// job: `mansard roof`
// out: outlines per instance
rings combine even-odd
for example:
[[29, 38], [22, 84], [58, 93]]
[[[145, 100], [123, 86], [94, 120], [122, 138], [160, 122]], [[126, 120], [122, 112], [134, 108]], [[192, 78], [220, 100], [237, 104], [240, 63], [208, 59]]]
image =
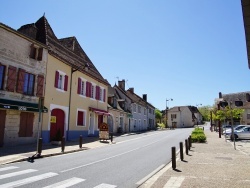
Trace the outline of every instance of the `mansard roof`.
[[[29, 24], [23, 26], [18, 29], [18, 31], [33, 38], [38, 41], [48, 46], [49, 50], [49, 53], [56, 58], [62, 61], [66, 64], [76, 69], [77, 69], [87, 75], [107, 85], [109, 84], [107, 80], [103, 78], [99, 71], [96, 68], [82, 48], [76, 38], [77, 37], [70, 37], [59, 39], [55, 35], [53, 30], [44, 15], [35, 23]], [[83, 69], [84, 65], [88, 65], [89, 68], [87, 72]]]

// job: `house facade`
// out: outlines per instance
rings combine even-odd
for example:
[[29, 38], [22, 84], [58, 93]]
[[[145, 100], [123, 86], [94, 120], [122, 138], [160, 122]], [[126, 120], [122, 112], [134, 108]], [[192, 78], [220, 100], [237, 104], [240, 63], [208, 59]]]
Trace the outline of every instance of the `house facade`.
[[175, 106], [177, 107], [170, 108], [168, 111], [167, 116], [168, 116], [167, 120], [169, 127], [176, 128], [181, 128], [194, 127], [194, 126], [199, 124], [202, 120], [202, 116], [197, 108], [198, 107], [190, 106]]
[[47, 112], [47, 108], [45, 106], [43, 109], [39, 108], [38, 103], [43, 99], [44, 95], [45, 82], [48, 57], [48, 51], [47, 46], [7, 26], [1, 23], [0, 24], [0, 50], [1, 48], [0, 57], [0, 146], [33, 143], [38, 139], [41, 125], [41, 116]]
[[99, 126], [102, 122], [107, 123], [108, 116], [110, 115], [107, 110], [107, 92], [109, 83], [102, 76], [83, 50], [75, 37], [70, 37], [58, 39], [54, 33], [47, 19], [43, 16], [38, 21], [33, 24], [28, 24], [21, 27], [19, 31], [27, 35], [30, 35], [30, 25], [34, 25], [36, 29], [34, 35], [34, 39], [42, 43], [48, 47], [48, 60], [46, 82], [44, 104], [48, 109], [48, 113], [43, 115], [42, 128], [42, 133], [43, 142], [47, 143], [56, 140], [60, 140], [63, 136], [68, 140], [74, 140], [78, 139], [80, 135], [85, 136], [97, 136], [99, 132]]

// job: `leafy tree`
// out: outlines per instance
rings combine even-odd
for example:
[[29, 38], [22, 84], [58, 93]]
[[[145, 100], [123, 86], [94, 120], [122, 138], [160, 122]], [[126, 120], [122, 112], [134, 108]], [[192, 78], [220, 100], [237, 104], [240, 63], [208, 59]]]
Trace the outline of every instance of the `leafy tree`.
[[211, 106], [207, 105], [208, 106], [203, 106], [198, 108], [198, 109], [201, 114], [203, 118], [203, 121], [209, 121], [210, 119], [210, 110], [213, 108]]
[[240, 119], [240, 118], [244, 112], [244, 109], [238, 108], [232, 108], [231, 110], [229, 106], [225, 107], [224, 109], [216, 110], [214, 117], [217, 120], [223, 121], [223, 120], [227, 121], [225, 120], [230, 120], [232, 115], [233, 120], [234, 119]]
[[157, 122], [161, 122], [162, 116], [162, 114], [160, 110], [159, 109], [155, 109], [155, 120], [156, 118]]

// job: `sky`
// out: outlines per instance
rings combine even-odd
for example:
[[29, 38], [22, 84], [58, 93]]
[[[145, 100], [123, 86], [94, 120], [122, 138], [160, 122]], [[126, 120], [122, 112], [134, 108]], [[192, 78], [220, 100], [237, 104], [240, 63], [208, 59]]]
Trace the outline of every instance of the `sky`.
[[18, 29], [23, 25], [36, 22], [41, 16], [45, 15], [57, 38], [62, 38], [75, 36], [83, 49], [104, 78], [113, 86], [120, 80], [126, 80], [126, 89], [133, 88], [135, 93], [140, 96], [147, 93], [147, 100], [156, 108], [162, 110], [168, 107], [189, 105], [198, 106], [214, 105], [214, 99], [218, 97], [218, 93], [226, 94], [249, 91], [250, 71], [248, 67], [245, 34], [240, 0], [122, 0], [63, 0], [59, 1], [45, 0], [30, 1], [9, 0], [1, 2], [0, 13], [0, 21], [14, 29]]

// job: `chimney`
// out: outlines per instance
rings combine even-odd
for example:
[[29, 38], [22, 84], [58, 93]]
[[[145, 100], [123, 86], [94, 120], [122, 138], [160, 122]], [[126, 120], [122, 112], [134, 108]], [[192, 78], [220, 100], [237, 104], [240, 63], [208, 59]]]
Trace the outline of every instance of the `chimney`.
[[143, 100], [147, 102], [147, 94], [143, 94]]
[[134, 88], [129, 88], [128, 91], [131, 91], [129, 92], [134, 93]]
[[223, 93], [219, 92], [219, 98], [222, 98], [222, 94]]
[[122, 81], [118, 81], [118, 86], [123, 90], [125, 90], [125, 80], [123, 79]]

